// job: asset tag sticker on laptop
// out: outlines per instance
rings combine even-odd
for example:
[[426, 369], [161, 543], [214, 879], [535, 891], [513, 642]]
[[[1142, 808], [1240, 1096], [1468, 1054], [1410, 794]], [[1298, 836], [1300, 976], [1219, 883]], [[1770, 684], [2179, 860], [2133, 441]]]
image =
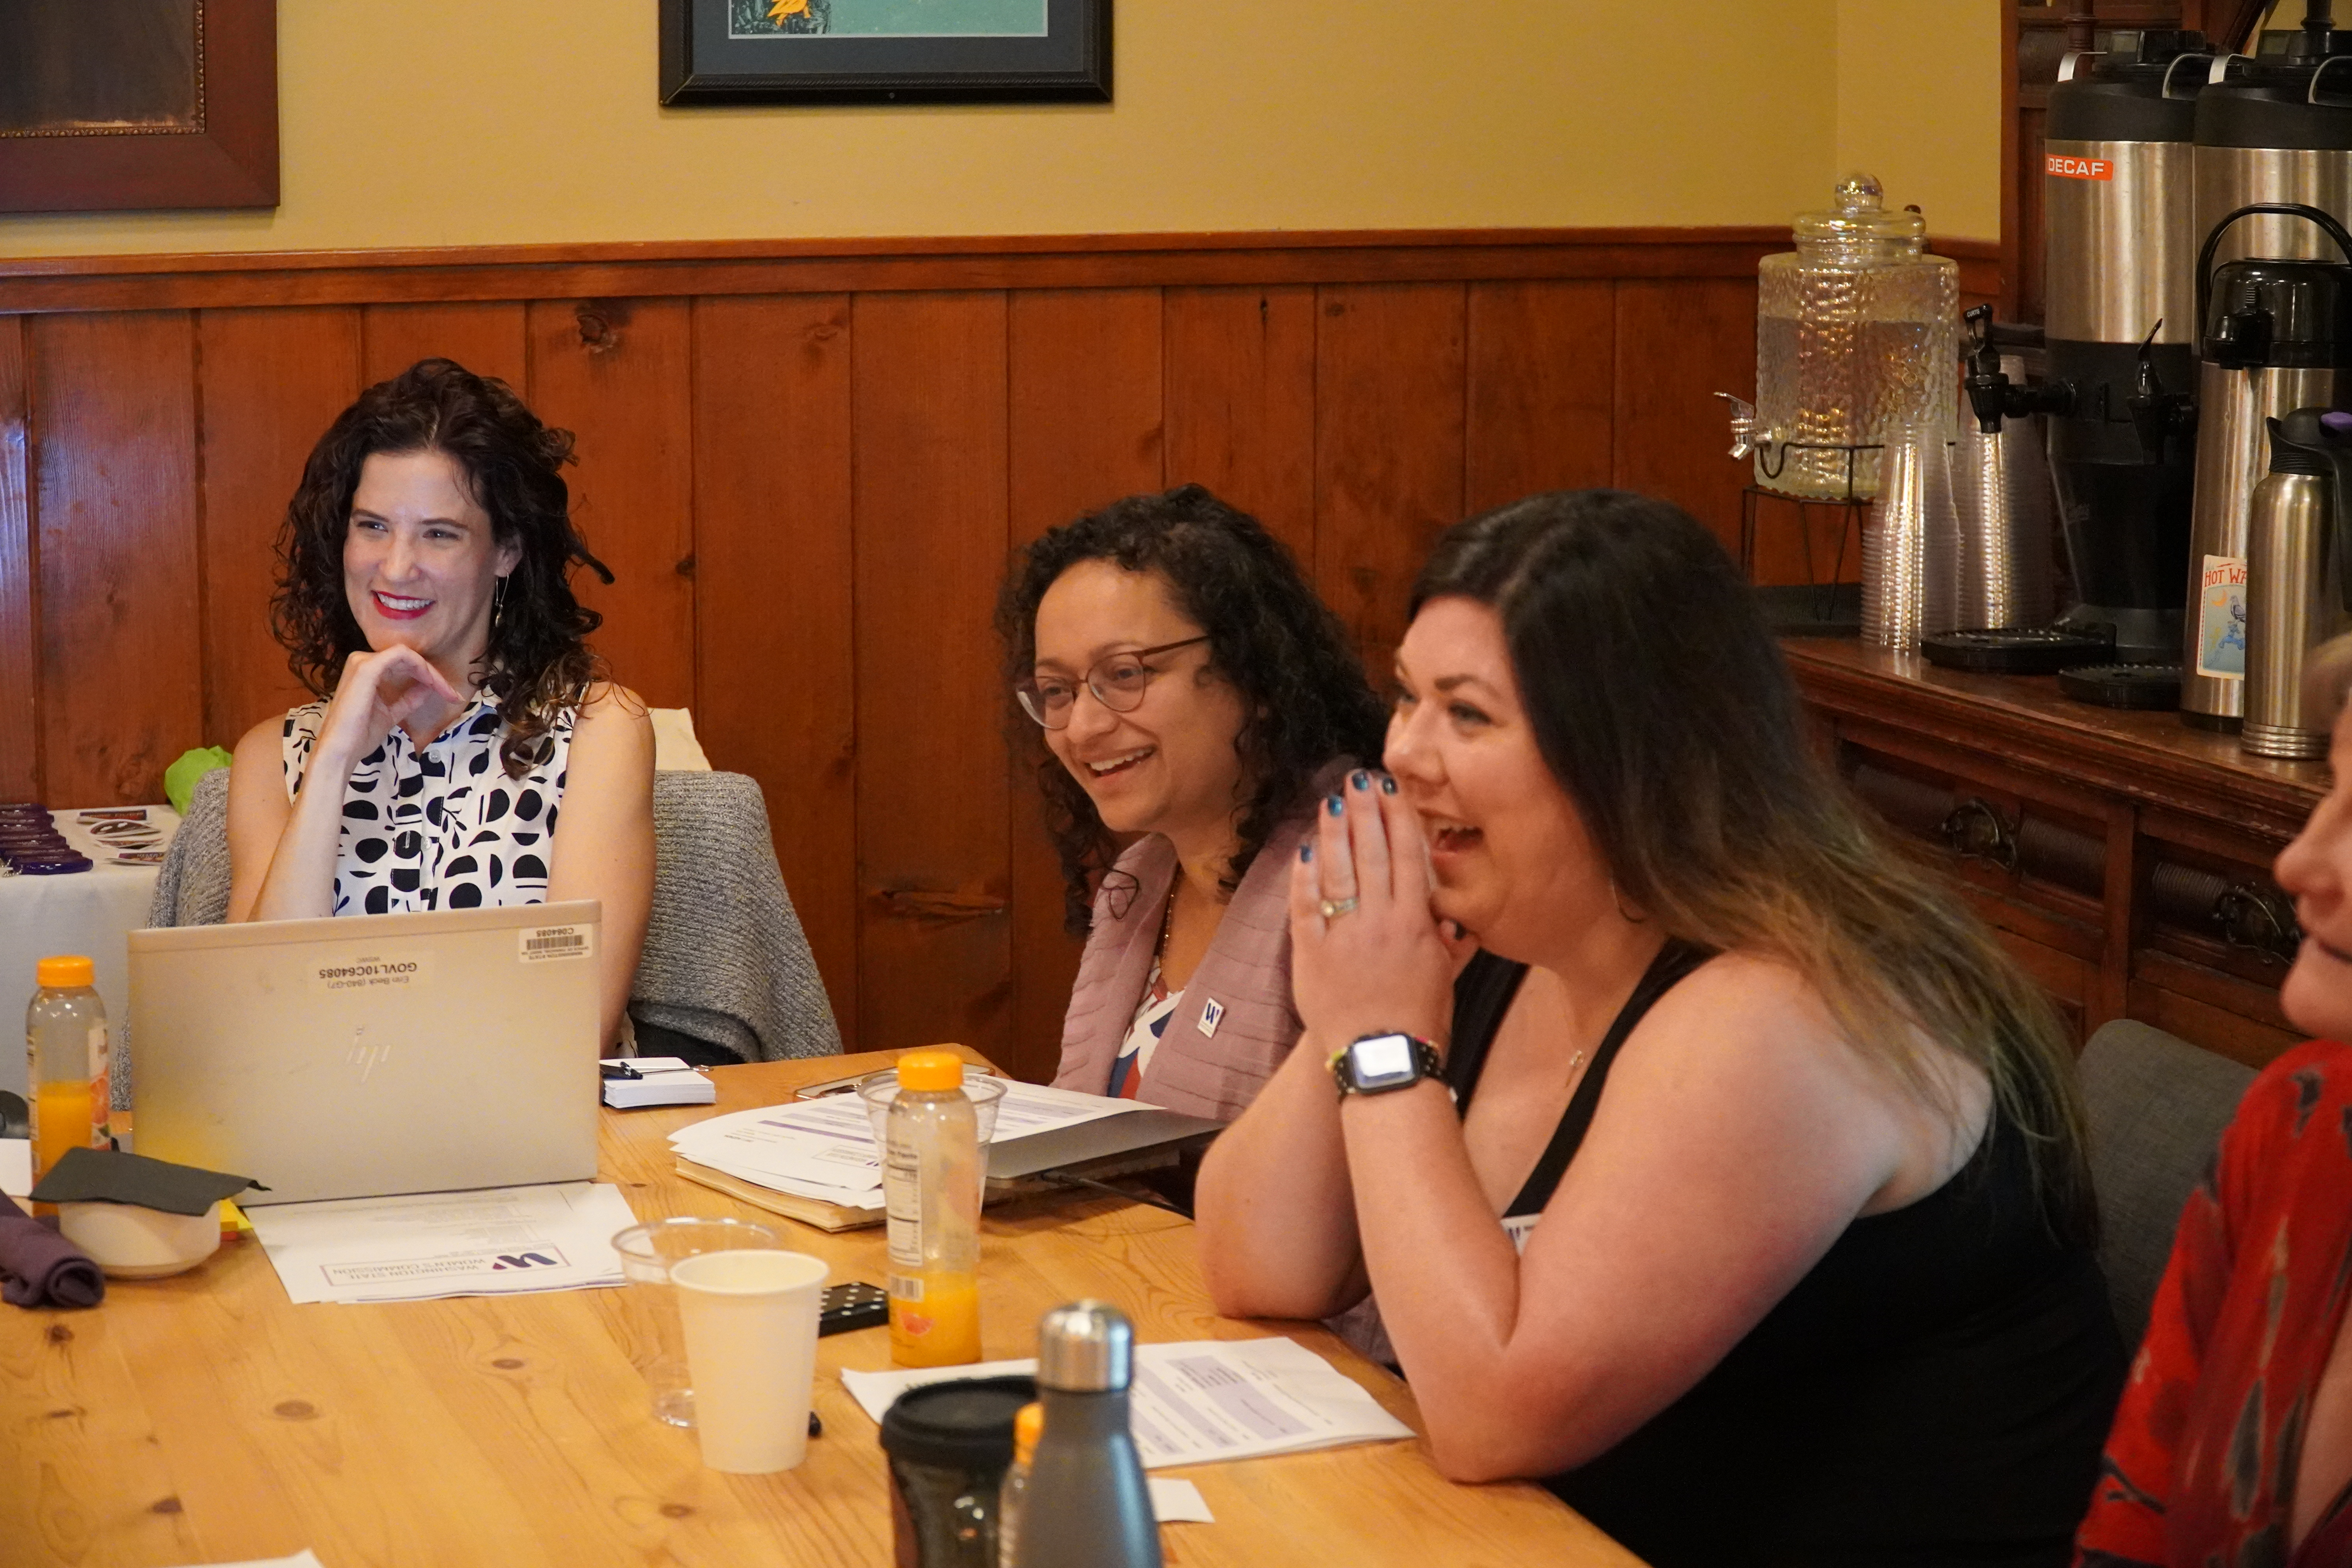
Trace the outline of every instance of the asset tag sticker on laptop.
[[523, 928], [519, 932], [519, 961], [525, 963], [588, 957], [593, 954], [594, 928], [589, 924]]
[[393, 952], [362, 954], [348, 958], [335, 957], [320, 960], [309, 972], [311, 990], [332, 993], [415, 985], [426, 977], [429, 959], [425, 952], [419, 950], [411, 952]]

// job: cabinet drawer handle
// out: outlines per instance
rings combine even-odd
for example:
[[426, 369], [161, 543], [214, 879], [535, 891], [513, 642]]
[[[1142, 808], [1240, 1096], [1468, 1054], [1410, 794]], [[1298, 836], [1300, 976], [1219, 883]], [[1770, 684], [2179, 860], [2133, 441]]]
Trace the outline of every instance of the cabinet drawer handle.
[[945, 921], [956, 921], [992, 917], [1004, 913], [1007, 900], [992, 896], [929, 889], [891, 889], [877, 894], [890, 918]]
[[1941, 833], [1946, 844], [1960, 858], [1983, 860], [2014, 874], [2018, 868], [2018, 849], [2015, 830], [1995, 805], [1977, 796], [1961, 800], [1942, 823]]
[[2252, 952], [2271, 963], [2291, 965], [2299, 952], [2302, 933], [2292, 905], [2278, 892], [2250, 880], [2231, 883], [2213, 902], [2210, 919], [2229, 946]]

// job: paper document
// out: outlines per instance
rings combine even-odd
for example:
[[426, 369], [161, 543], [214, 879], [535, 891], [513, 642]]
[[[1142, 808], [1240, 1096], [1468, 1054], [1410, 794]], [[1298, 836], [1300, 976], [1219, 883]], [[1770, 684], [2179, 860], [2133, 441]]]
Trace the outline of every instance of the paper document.
[[[1144, 1466], [1154, 1468], [1412, 1437], [1412, 1430], [1383, 1409], [1371, 1395], [1317, 1355], [1286, 1337], [1238, 1342], [1191, 1342], [1136, 1346], [1130, 1407], [1131, 1428]], [[898, 1395], [911, 1387], [959, 1379], [1034, 1373], [1034, 1358], [949, 1368], [872, 1373], [845, 1370], [840, 1376], [854, 1398], [877, 1421]]]
[[715, 1083], [703, 1072], [678, 1058], [610, 1058], [601, 1064], [605, 1069], [625, 1067], [638, 1075], [633, 1078], [607, 1078], [603, 1081], [602, 1095], [604, 1104], [617, 1110], [674, 1105], [710, 1104], [715, 1101]]
[[25, 1139], [0, 1139], [0, 1194], [21, 1196], [28, 1194], [33, 1187], [31, 1142]]
[[616, 1186], [583, 1183], [252, 1207], [246, 1214], [293, 1302], [380, 1302], [621, 1285], [625, 1279], [610, 1238], [638, 1222]]
[[291, 1556], [265, 1560], [247, 1560], [233, 1563], [212, 1565], [212, 1568], [322, 1568], [322, 1564], [310, 1549], [306, 1548]]
[[[695, 1123], [670, 1134], [669, 1142], [678, 1156], [743, 1180], [847, 1207], [877, 1210], [883, 1206], [881, 1158], [866, 1104], [856, 1094], [840, 1094], [733, 1112]], [[1000, 1102], [992, 1142], [1002, 1142], [1148, 1107], [1139, 1102], [1014, 1082]]]
[[1195, 1483], [1180, 1479], [1162, 1478], [1147, 1479], [1156, 1522], [1162, 1524], [1183, 1522], [1214, 1523], [1213, 1517]]

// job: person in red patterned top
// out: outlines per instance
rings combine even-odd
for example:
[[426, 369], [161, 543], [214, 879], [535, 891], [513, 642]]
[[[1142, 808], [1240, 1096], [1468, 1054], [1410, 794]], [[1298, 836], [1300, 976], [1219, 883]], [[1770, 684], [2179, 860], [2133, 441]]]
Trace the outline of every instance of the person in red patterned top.
[[2281, 994], [2283, 1008], [2298, 1027], [2322, 1037], [2272, 1063], [2247, 1091], [2206, 1175], [2186, 1204], [2144, 1342], [2132, 1366], [2076, 1551], [2079, 1568], [2352, 1568], [2352, 1337], [2346, 1309], [2352, 1293], [2352, 717], [2341, 716], [2352, 675], [2352, 637], [2331, 643], [2312, 659], [2308, 687], [2317, 712], [2336, 711], [2332, 759], [2336, 783], [2274, 868], [2279, 885], [2295, 898], [2305, 940]]

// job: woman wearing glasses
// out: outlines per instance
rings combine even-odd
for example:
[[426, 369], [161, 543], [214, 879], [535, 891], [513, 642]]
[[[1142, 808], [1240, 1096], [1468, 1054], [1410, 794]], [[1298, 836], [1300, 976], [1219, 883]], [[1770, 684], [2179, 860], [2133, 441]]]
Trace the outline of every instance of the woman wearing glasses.
[[1376, 756], [1386, 718], [1338, 620], [1318, 599], [1286, 549], [1257, 523], [1194, 485], [1129, 498], [1045, 534], [1026, 550], [1004, 588], [998, 615], [1016, 697], [1044, 742], [1037, 776], [1066, 882], [1068, 926], [1087, 939], [1066, 1020], [1056, 1086], [1139, 1099], [1187, 1113], [1228, 1121], [1242, 1112], [1302, 1029], [1290, 1000], [1286, 866], [1311, 825], [1311, 805], [1357, 759]]

